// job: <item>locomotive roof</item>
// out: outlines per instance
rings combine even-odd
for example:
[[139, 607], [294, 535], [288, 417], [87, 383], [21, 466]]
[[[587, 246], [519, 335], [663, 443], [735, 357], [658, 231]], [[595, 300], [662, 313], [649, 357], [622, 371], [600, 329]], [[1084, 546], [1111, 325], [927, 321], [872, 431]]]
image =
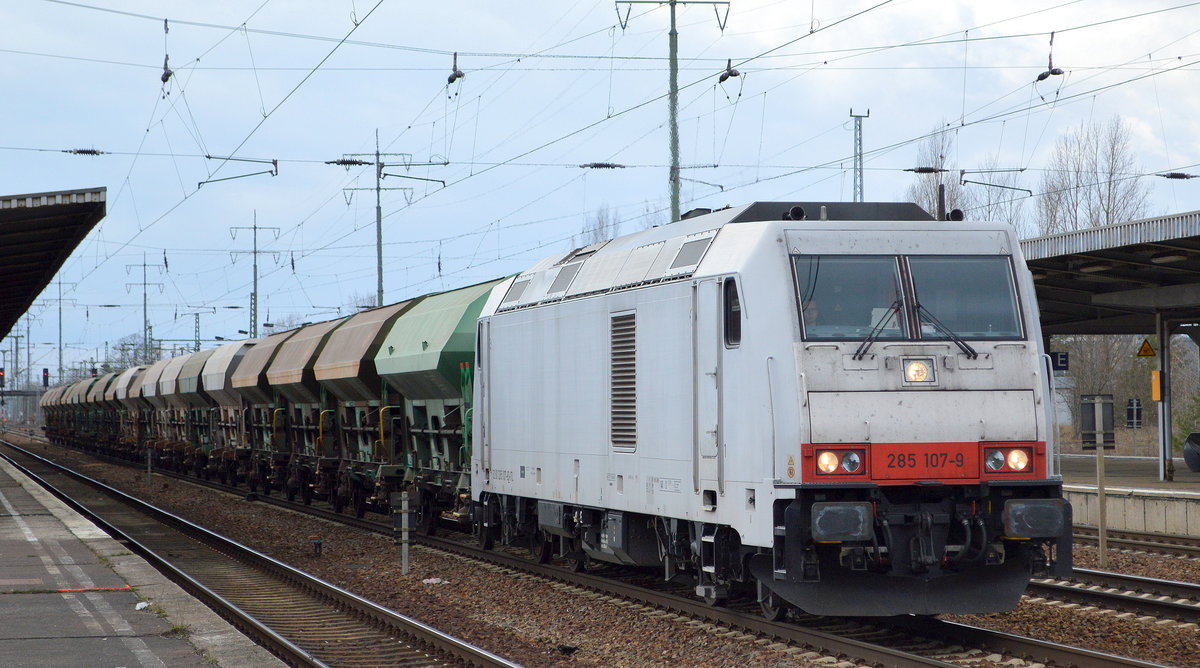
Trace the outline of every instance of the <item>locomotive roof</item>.
[[728, 221], [734, 223], [793, 219], [789, 215], [794, 208], [798, 207], [804, 211], [805, 219], [812, 220], [869, 221], [934, 221], [934, 217], [915, 203], [907, 202], [756, 202], [739, 209], [737, 214]]
[[545, 258], [515, 278], [500, 301], [497, 312], [526, 308], [541, 304], [691, 277], [699, 267], [719, 229], [729, 224], [788, 220], [803, 226], [804, 221], [907, 222], [933, 222], [934, 218], [914, 203], [780, 202], [758, 202], [748, 205], [711, 211], [702, 209], [693, 211], [675, 223], [623, 236]]

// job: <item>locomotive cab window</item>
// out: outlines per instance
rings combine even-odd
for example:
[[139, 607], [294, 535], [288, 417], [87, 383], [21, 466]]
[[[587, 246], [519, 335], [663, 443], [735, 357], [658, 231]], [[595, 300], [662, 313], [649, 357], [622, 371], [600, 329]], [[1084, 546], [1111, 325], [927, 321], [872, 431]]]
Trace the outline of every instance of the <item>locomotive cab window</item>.
[[1014, 340], [1023, 336], [1011, 260], [1008, 256], [900, 256], [802, 255], [794, 257], [796, 285], [801, 322], [806, 340], [861, 340], [865, 339], [942, 340]]
[[957, 337], [964, 339], [1021, 339], [1022, 333], [1010, 259], [1005, 256], [915, 256], [907, 259], [916, 293], [916, 304], [921, 339], [941, 339]]
[[741, 340], [741, 321], [742, 311], [735, 279], [729, 278], [724, 281], [723, 290], [724, 336], [726, 347], [737, 347]]
[[897, 258], [892, 256], [803, 255], [795, 258], [796, 279], [805, 338], [812, 340], [860, 340], [869, 337], [888, 339], [906, 338], [906, 317], [903, 305], [900, 273]]

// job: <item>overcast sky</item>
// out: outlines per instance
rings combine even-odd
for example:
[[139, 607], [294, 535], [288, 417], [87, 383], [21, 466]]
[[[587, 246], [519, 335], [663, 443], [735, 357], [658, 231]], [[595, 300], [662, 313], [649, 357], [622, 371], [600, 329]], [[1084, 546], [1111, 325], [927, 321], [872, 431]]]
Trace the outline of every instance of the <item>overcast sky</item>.
[[[252, 262], [250, 230], [230, 230], [258, 223], [260, 255], [260, 321], [315, 321], [352, 313], [354, 301], [372, 303], [375, 290], [374, 171], [324, 164], [351, 154], [374, 153], [376, 130], [388, 164], [382, 197], [386, 303], [518, 272], [544, 256], [569, 249], [582, 226], [604, 208], [627, 232], [668, 221], [667, 67], [669, 8], [605, 1], [409, 3], [397, 0], [122, 1], [8, 0], [0, 5], [0, 195], [105, 186], [109, 213], [61, 271], [66, 364], [104, 356], [105, 344], [142, 331], [142, 267], [149, 266], [149, 318], [157, 338], [191, 340], [197, 311], [203, 339], [240, 338], [249, 325]], [[683, 210], [770, 200], [852, 200], [853, 112], [871, 115], [864, 122], [866, 200], [902, 199], [922, 136], [948, 126], [955, 140], [957, 168], [1024, 168], [1019, 185], [1035, 192], [1055, 140], [1082, 123], [1120, 117], [1128, 124], [1156, 215], [1200, 209], [1200, 182], [1157, 179], [1154, 172], [1200, 172], [1200, 80], [1200, 2], [1017, 2], [732, 0], [727, 9], [698, 3], [678, 6]], [[34, 367], [56, 367], [57, 289], [53, 284], [30, 312]], [[1053, 64], [1066, 73], [1034, 83], [1048, 65], [1053, 30]], [[742, 76], [717, 81], [729, 58]], [[463, 77], [448, 85], [455, 54]], [[103, 156], [65, 154], [71, 149], [97, 149]], [[600, 161], [623, 168], [580, 168]], [[172, 73], [164, 85], [164, 56]]]

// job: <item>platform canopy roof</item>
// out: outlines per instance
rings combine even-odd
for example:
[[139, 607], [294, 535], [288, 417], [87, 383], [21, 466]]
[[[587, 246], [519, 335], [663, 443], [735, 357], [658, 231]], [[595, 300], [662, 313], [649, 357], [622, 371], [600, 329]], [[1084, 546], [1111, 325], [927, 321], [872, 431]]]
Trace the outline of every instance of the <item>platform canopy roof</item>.
[[1043, 333], [1047, 335], [1074, 334], [1155, 334], [1157, 313], [1161, 313], [1164, 319], [1181, 323], [1200, 323], [1200, 210], [1187, 213], [1133, 221], [1063, 233], [1021, 241], [1022, 250], [1033, 276], [1038, 299]]
[[106, 187], [88, 189], [5, 196], [0, 196], [0, 269], [3, 273], [3, 288], [0, 292], [0, 338], [7, 336], [15, 324], [49, 283], [81, 241], [106, 214]]

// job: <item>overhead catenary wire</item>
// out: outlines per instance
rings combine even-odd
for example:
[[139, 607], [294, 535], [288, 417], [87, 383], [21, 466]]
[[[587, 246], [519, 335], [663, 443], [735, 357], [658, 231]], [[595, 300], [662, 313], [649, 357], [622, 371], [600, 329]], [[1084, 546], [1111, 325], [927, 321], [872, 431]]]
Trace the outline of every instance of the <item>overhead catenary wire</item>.
[[[509, 165], [516, 166], [524, 164], [519, 161], [506, 161], [502, 162], [498, 162], [497, 164], [504, 165]], [[816, 166], [799, 166], [804, 167], [820, 168], [822, 167]], [[472, 165], [475, 165], [474, 161], [472, 161]], [[527, 163], [532, 165], [537, 163]]]

